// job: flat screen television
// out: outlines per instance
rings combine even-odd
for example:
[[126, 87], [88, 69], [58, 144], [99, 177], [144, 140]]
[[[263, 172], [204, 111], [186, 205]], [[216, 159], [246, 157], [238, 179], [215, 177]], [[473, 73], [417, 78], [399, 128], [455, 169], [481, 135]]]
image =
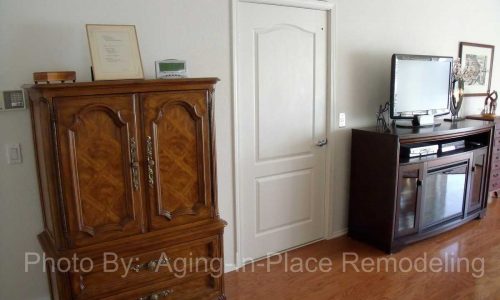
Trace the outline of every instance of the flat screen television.
[[392, 119], [412, 119], [416, 120], [416, 116], [427, 115], [431, 115], [435, 116], [444, 115], [449, 113], [450, 102], [452, 86], [452, 76], [453, 58], [444, 56], [436, 56], [394, 54], [392, 58], [391, 85], [390, 114]]

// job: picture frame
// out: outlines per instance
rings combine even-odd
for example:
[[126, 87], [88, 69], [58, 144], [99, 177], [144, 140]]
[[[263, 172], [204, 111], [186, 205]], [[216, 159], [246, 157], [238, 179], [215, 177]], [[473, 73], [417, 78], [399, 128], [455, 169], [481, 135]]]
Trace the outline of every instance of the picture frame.
[[93, 79], [97, 81], [104, 80], [144, 79], [144, 75], [138, 40], [135, 25], [113, 25], [91, 24], [86, 24], [86, 28], [92, 64], [93, 75]]
[[459, 47], [459, 56], [462, 66], [466, 71], [468, 73], [472, 75], [468, 79], [464, 81], [464, 92], [463, 96], [487, 96], [491, 88], [491, 81], [493, 68], [494, 52], [494, 46], [492, 45], [481, 44], [465, 42], [460, 42]]

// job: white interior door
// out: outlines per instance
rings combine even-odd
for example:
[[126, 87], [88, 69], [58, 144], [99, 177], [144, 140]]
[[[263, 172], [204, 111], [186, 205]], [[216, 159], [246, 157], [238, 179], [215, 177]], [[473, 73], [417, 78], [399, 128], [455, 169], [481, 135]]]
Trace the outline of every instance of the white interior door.
[[324, 237], [324, 216], [326, 147], [317, 146], [318, 142], [326, 138], [327, 45], [327, 12], [309, 9], [250, 3], [240, 3], [238, 11], [237, 39], [238, 55], [238, 127], [239, 185], [241, 228], [241, 249], [240, 254], [242, 259], [255, 259]]

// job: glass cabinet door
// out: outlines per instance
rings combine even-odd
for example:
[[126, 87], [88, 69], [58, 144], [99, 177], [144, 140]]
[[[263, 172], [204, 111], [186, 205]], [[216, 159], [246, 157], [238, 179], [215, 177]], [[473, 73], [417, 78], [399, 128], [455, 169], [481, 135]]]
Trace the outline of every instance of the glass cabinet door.
[[457, 217], [463, 215], [464, 205], [466, 198], [466, 186], [467, 182], [469, 161], [451, 164], [437, 167], [428, 170], [425, 176], [425, 192], [422, 198], [423, 213], [422, 214], [422, 228], [427, 228]]
[[398, 186], [397, 211], [396, 218], [396, 236], [398, 237], [414, 233], [418, 231], [419, 200], [422, 181], [422, 164], [414, 164], [412, 165], [401, 166], [399, 171]]
[[468, 208], [468, 212], [471, 212], [481, 207], [482, 201], [484, 197], [484, 189], [482, 183], [485, 175], [486, 169], [486, 149], [479, 149], [474, 151], [473, 165], [471, 175], [472, 175], [471, 182], [471, 187], [469, 203]]

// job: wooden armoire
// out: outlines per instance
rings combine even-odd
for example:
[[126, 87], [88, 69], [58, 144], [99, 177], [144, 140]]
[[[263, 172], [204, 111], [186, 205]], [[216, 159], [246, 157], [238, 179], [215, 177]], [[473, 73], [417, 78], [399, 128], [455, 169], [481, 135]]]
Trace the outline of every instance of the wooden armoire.
[[38, 237], [47, 258], [47, 271], [53, 299], [224, 299], [222, 245], [224, 222], [219, 216], [217, 203], [214, 112], [213, 97], [216, 78], [192, 79], [112, 81], [104, 82], [35, 85], [27, 87], [30, 101], [40, 190], [45, 229]]

